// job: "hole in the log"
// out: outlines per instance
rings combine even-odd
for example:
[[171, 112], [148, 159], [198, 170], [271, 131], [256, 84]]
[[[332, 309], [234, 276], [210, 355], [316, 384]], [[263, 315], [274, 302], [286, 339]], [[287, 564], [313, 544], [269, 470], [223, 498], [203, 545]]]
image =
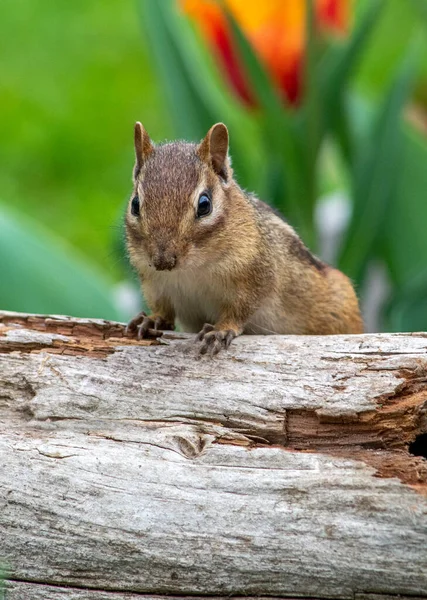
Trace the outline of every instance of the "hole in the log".
[[422, 457], [427, 458], [427, 433], [422, 433], [416, 437], [414, 441], [410, 443], [409, 448], [409, 452], [413, 455]]

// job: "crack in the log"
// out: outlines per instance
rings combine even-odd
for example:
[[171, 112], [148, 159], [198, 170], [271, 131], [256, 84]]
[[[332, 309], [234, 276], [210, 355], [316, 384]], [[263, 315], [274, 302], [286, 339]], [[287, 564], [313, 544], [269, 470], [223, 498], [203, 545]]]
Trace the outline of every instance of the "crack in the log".
[[[155, 421], [147, 420], [150, 424], [156, 423], [160, 427], [172, 424], [193, 426], [191, 436], [173, 434], [165, 444], [126, 439], [98, 431], [89, 434], [120, 442], [141, 444], [155, 446], [165, 450], [177, 452], [186, 458], [194, 460], [201, 456], [207, 444], [206, 436], [210, 436], [213, 444], [239, 446], [251, 450], [259, 448], [275, 448], [285, 451], [319, 453], [343, 459], [358, 460], [374, 468], [377, 476], [386, 478], [397, 477], [404, 483], [412, 486], [417, 491], [427, 495], [427, 460], [419, 456], [412, 456], [408, 450], [408, 432], [404, 429], [403, 438], [399, 438], [399, 427], [393, 427], [394, 421], [387, 425], [394, 429], [392, 438], [387, 439], [382, 430], [381, 407], [378, 411], [369, 411], [340, 422], [335, 419], [329, 420], [318, 415], [315, 410], [299, 409], [286, 411], [286, 432], [281, 436], [274, 432], [263, 431], [262, 439], [258, 429], [236, 427], [228, 420], [189, 419], [175, 415], [174, 420]], [[217, 427], [221, 427], [222, 431], [218, 432]]]
[[[130, 600], [132, 596], [149, 600], [166, 600], [170, 598], [178, 600], [203, 600], [207, 598], [214, 600], [296, 600], [295, 595], [269, 595], [267, 591], [260, 594], [252, 594], [234, 592], [225, 595], [215, 592], [202, 594], [189, 591], [185, 591], [178, 593], [173, 591], [165, 593], [154, 591], [148, 592], [130, 588], [118, 588], [114, 586], [102, 587], [93, 587], [86, 585], [81, 585], [76, 582], [61, 582], [46, 580], [46, 581], [8, 576], [6, 583], [12, 583], [48, 587], [66, 590], [73, 590], [85, 592], [108, 594], [119, 594], [129, 596]], [[334, 596], [334, 598], [328, 597], [298, 596], [298, 600], [414, 600], [425, 600], [427, 595], [397, 594], [366, 591], [355, 591], [351, 597], [347, 596]]]
[[[427, 460], [419, 456], [414, 456], [409, 453], [409, 446], [419, 435], [427, 432], [427, 369], [422, 365], [413, 370], [400, 370], [396, 372], [396, 377], [405, 379], [393, 391], [376, 397], [377, 409], [350, 415], [328, 415], [312, 409], [287, 409], [284, 420], [283, 439], [278, 439], [277, 432], [270, 438], [268, 432], [264, 432], [268, 445], [294, 451], [316, 452], [347, 459], [360, 460], [375, 468], [377, 477], [397, 477], [404, 483], [410, 485], [417, 491], [427, 495]], [[252, 438], [252, 431], [245, 432], [249, 448], [264, 447], [267, 445]], [[228, 439], [214, 441], [214, 443], [234, 443]], [[222, 425], [230, 427], [230, 423]]]

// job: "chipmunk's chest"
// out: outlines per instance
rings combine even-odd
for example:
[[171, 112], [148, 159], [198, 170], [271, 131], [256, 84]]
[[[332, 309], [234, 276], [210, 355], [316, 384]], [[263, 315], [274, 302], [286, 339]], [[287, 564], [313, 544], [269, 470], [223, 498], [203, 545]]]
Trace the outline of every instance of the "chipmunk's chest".
[[208, 272], [204, 273], [196, 272], [178, 272], [170, 273], [161, 283], [163, 294], [169, 298], [174, 308], [177, 321], [183, 330], [189, 332], [198, 332], [205, 323], [214, 323], [218, 321], [220, 314], [223, 301], [223, 295], [220, 283]]

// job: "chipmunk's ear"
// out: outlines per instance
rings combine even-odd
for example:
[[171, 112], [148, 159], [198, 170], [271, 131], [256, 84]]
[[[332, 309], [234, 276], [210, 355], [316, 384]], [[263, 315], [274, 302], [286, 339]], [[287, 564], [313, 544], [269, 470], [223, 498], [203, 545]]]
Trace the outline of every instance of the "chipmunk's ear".
[[136, 122], [134, 130], [134, 140], [135, 148], [136, 162], [134, 170], [134, 178], [136, 178], [141, 170], [149, 155], [153, 152], [154, 148], [153, 144], [147, 132], [143, 126], [140, 122]]
[[228, 156], [229, 137], [227, 127], [222, 123], [217, 123], [211, 127], [207, 134], [198, 147], [198, 153], [201, 159], [202, 160], [210, 165], [213, 169], [225, 182], [230, 178], [230, 162]]

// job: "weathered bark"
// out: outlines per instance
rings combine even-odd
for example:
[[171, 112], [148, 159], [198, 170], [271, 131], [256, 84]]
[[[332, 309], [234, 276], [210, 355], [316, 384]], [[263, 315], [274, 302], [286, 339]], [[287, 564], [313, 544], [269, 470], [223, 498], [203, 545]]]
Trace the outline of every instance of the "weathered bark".
[[7, 598], [13, 600], [71, 598], [77, 600], [121, 600], [142, 594], [272, 596], [299, 596], [317, 598], [377, 598], [374, 594], [427, 595], [427, 460], [408, 452], [409, 443], [427, 431], [427, 334], [308, 337], [290, 336], [240, 337], [223, 356], [199, 359], [191, 336], [170, 333], [157, 342], [139, 342], [125, 337], [123, 326], [106, 322], [0, 313], [0, 562], [5, 564], [10, 582]]

